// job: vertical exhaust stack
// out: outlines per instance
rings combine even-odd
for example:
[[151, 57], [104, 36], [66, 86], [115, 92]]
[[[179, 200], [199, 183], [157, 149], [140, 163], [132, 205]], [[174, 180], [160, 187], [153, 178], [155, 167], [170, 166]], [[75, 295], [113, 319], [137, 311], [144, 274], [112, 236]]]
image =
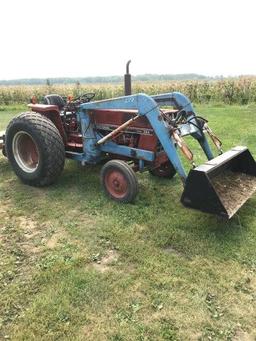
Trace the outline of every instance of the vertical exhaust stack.
[[129, 60], [126, 65], [126, 74], [124, 76], [124, 84], [125, 96], [128, 96], [132, 94], [131, 85], [131, 74], [129, 72], [129, 66], [131, 62], [131, 60]]

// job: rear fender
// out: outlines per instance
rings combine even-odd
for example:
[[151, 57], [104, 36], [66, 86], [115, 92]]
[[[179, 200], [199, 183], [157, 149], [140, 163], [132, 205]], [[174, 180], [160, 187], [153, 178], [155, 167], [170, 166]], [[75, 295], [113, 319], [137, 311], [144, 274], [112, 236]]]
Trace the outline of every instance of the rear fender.
[[59, 131], [64, 143], [66, 144], [67, 138], [65, 130], [63, 124], [58, 107], [59, 106], [54, 105], [36, 104], [28, 104], [28, 107], [34, 112], [40, 113], [42, 115], [46, 117], [52, 121]]

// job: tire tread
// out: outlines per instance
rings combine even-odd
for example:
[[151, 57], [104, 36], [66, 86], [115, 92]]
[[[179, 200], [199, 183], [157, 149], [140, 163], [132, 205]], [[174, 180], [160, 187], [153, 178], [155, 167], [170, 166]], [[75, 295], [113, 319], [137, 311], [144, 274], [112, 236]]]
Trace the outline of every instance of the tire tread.
[[6, 135], [7, 155], [10, 161], [12, 159], [10, 149], [11, 142], [8, 138], [8, 134], [12, 128], [16, 125], [21, 125], [32, 128], [37, 137], [40, 142], [40, 147], [44, 150], [45, 160], [44, 162], [45, 166], [45, 170], [43, 175], [39, 178], [30, 180], [21, 178], [20, 173], [15, 162], [11, 162], [13, 168], [16, 174], [20, 177], [22, 181], [30, 185], [37, 186], [41, 187], [49, 185], [55, 181], [62, 171], [64, 166], [65, 158], [65, 150], [62, 138], [58, 130], [51, 120], [44, 116], [38, 113], [32, 112], [24, 112], [13, 118], [9, 124], [6, 131]]

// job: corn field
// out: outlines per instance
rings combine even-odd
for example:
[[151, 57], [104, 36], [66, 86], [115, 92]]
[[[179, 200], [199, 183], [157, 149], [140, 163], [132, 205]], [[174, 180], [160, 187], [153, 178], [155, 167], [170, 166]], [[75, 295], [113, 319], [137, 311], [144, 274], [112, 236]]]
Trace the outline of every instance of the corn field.
[[[256, 77], [241, 77], [237, 79], [228, 79], [209, 81], [174, 81], [142, 82], [133, 82], [132, 87], [133, 93], [140, 93], [155, 94], [175, 91], [179, 91], [187, 95], [192, 102], [201, 103], [216, 102], [220, 102], [228, 104], [246, 104], [250, 102], [256, 102]], [[39, 101], [47, 94], [52, 93], [57, 93], [63, 96], [67, 96], [71, 95], [75, 97], [86, 92], [95, 92], [97, 100], [121, 96], [123, 95], [123, 84], [78, 84], [72, 85], [47, 85], [0, 86], [0, 105], [28, 103], [31, 97], [35, 95]]]

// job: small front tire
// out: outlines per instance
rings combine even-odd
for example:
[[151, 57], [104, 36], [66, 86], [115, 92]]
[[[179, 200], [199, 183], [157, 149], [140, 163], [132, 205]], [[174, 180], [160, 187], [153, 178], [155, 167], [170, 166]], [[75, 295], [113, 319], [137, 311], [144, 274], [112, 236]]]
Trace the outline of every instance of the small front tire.
[[133, 202], [138, 192], [138, 182], [135, 174], [132, 168], [125, 162], [121, 160], [111, 160], [106, 163], [102, 168], [101, 173], [101, 182], [103, 186], [105, 192], [109, 197], [118, 202], [127, 203]]

